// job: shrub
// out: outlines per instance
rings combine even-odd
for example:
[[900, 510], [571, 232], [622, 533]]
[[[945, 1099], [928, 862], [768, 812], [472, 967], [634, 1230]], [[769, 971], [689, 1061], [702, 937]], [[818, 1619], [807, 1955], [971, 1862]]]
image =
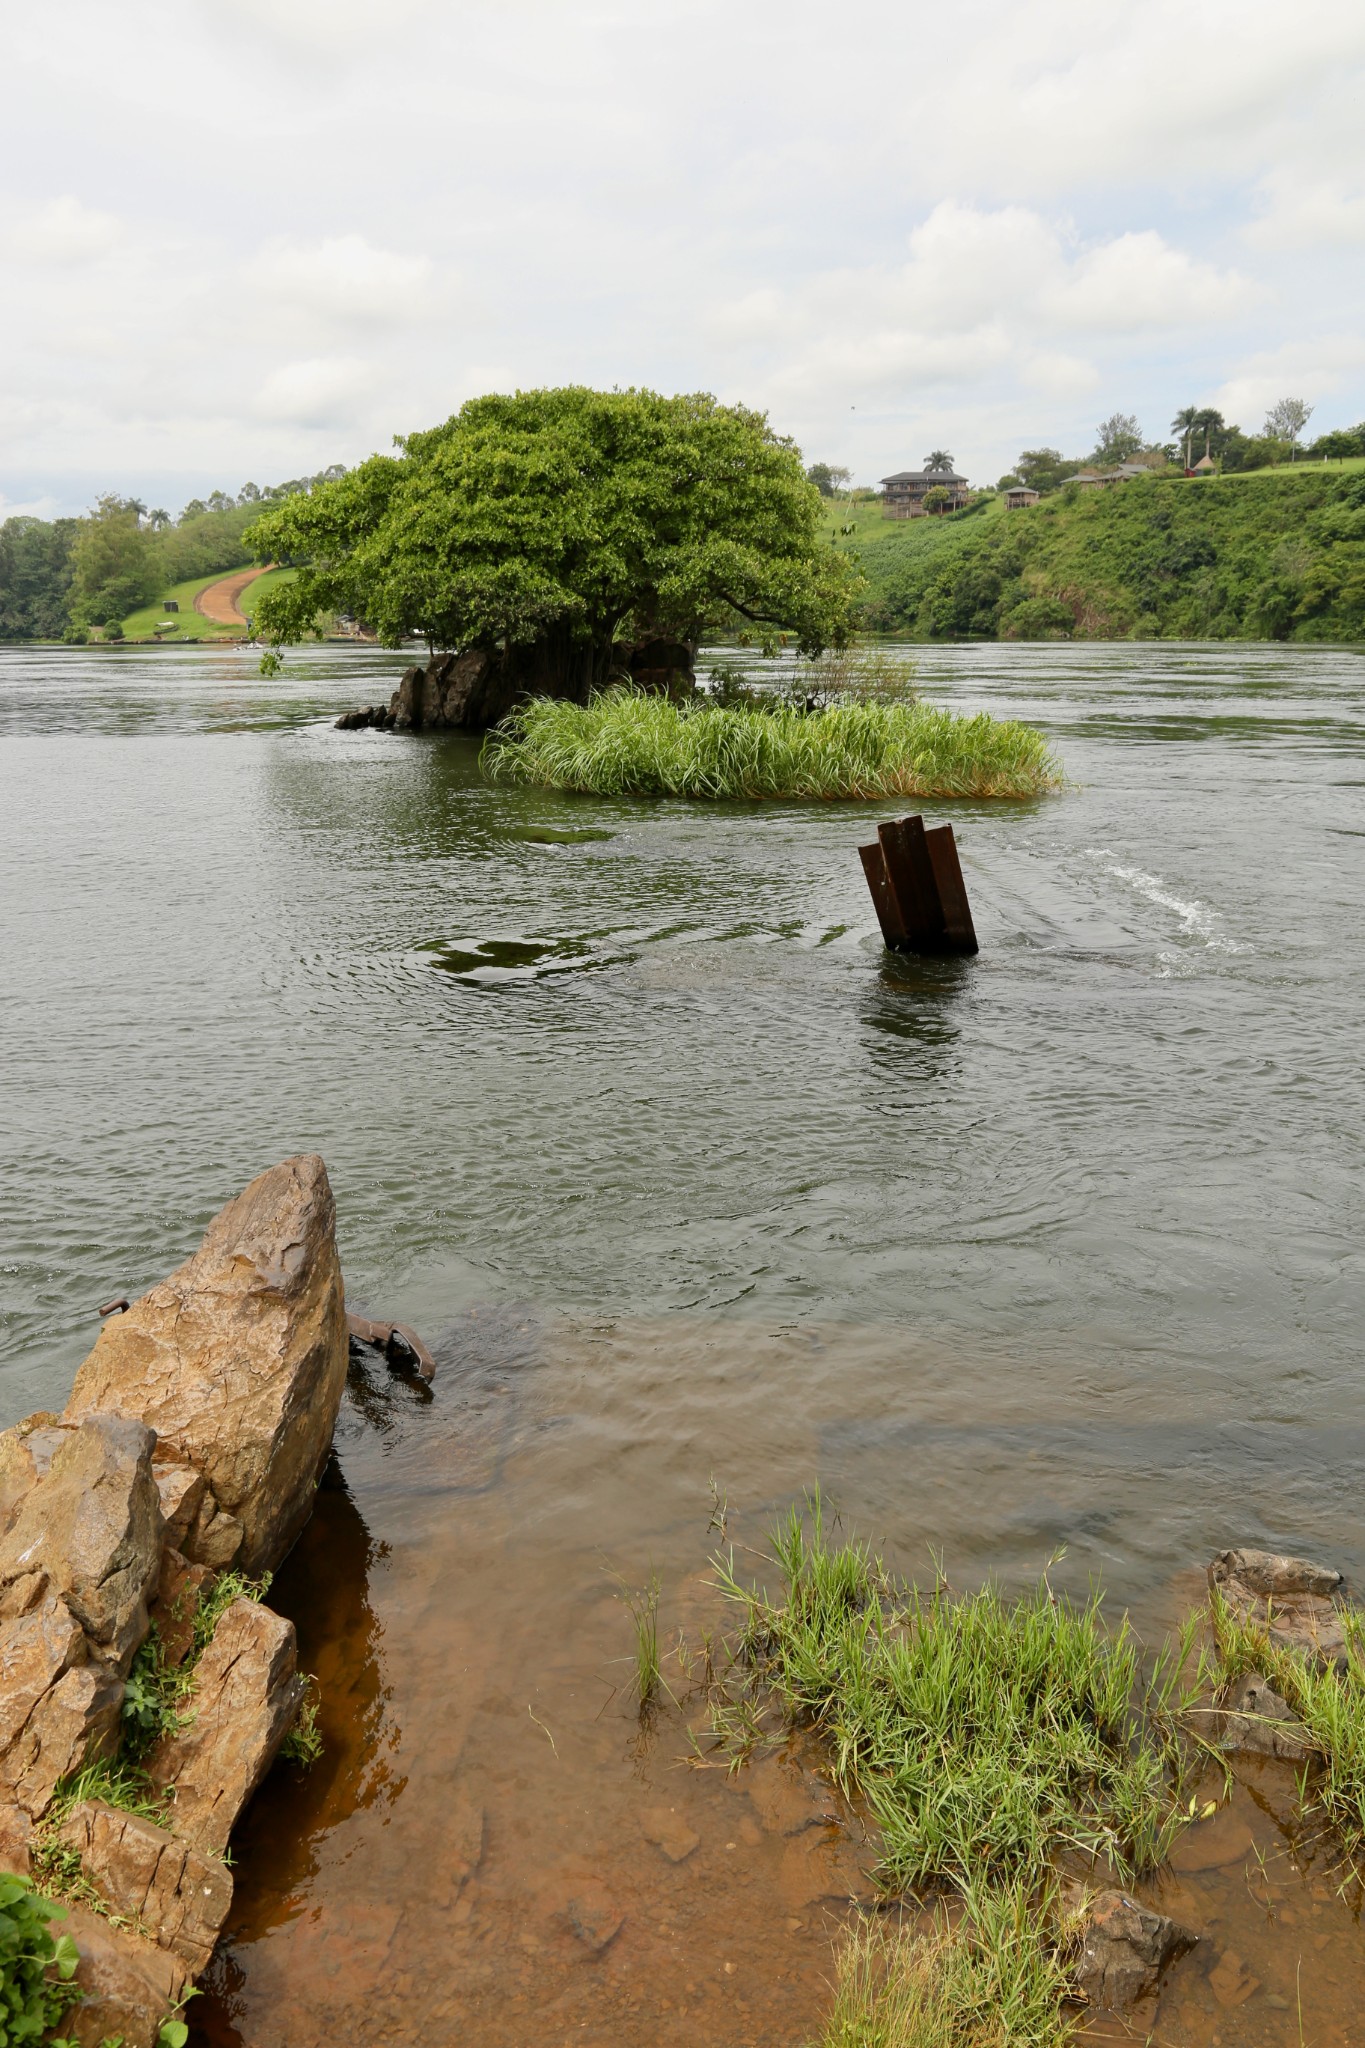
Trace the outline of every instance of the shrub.
[[14, 1875], [0, 1875], [0, 2048], [40, 2039], [79, 1995], [71, 1981], [79, 1962], [75, 1944], [67, 1934], [52, 1936], [48, 1924], [66, 1917], [64, 1909], [36, 1896], [28, 1879]]

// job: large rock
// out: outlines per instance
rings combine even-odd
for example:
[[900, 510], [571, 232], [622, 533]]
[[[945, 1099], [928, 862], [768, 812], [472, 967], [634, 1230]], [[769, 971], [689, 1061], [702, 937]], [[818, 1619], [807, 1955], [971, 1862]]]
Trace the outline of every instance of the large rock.
[[11, 1502], [8, 1530], [0, 1539], [0, 1615], [28, 1610], [50, 1589], [63, 1600], [98, 1654], [123, 1671], [147, 1629], [147, 1600], [155, 1590], [161, 1547], [161, 1511], [152, 1469], [153, 1434], [142, 1422], [117, 1414], [94, 1413], [73, 1424], [21, 1428], [7, 1433], [6, 1468], [12, 1491], [23, 1463], [32, 1475], [22, 1494]]
[[475, 649], [435, 656], [425, 666], [414, 665], [404, 672], [388, 706], [370, 706], [341, 716], [335, 723], [344, 730], [371, 727], [401, 731], [480, 731], [501, 721], [517, 704], [534, 695], [586, 702], [592, 689], [612, 680], [627, 680], [650, 692], [688, 695], [695, 687], [695, 645], [658, 636], [606, 650], [552, 635], [544, 640], [492, 652]]
[[197, 1253], [106, 1326], [77, 1375], [66, 1416], [111, 1410], [143, 1420], [156, 1432], [163, 1457], [192, 1466], [208, 1483], [178, 1546], [189, 1559], [256, 1573], [277, 1565], [311, 1511], [315, 1485], [328, 1454], [346, 1373], [348, 1351], [343, 1286], [335, 1242], [333, 1198], [321, 1158], [302, 1154], [259, 1176], [213, 1220]]
[[225, 1610], [195, 1669], [194, 1689], [184, 1709], [190, 1719], [178, 1732], [161, 1739], [146, 1765], [154, 1785], [173, 1794], [168, 1823], [176, 1837], [208, 1855], [222, 1857], [237, 1818], [273, 1760], [306, 1695], [307, 1684], [297, 1677], [294, 1625], [258, 1603], [239, 1597]]
[[117, 1733], [123, 1690], [122, 1681], [105, 1663], [87, 1663], [88, 1645], [84, 1631], [61, 1599], [50, 1594], [31, 1611], [0, 1624], [0, 1800], [15, 1803], [36, 1818], [46, 1810], [59, 1780], [111, 1746]]
[[57, 1931], [71, 1935], [81, 1956], [75, 1979], [83, 2001], [62, 2017], [61, 2035], [85, 2048], [100, 2048], [116, 2038], [123, 2048], [156, 2048], [160, 2027], [182, 1999], [188, 1979], [184, 1965], [174, 1953], [136, 1935], [113, 1926], [107, 1918], [80, 1907], [71, 1907]]
[[232, 1902], [232, 1875], [220, 1858], [210, 1858], [150, 1821], [95, 1800], [77, 1804], [57, 1834], [61, 1844], [80, 1855], [82, 1876], [114, 1912], [178, 1956], [195, 1976], [206, 1967]]
[[1080, 1955], [1074, 1973], [1077, 1987], [1090, 2005], [1119, 2014], [1156, 1990], [1163, 1969], [1195, 1945], [1197, 1936], [1168, 1917], [1143, 1907], [1120, 1891], [1104, 1891], [1091, 1898], [1082, 1932]]
[[1346, 1667], [1347, 1645], [1341, 1614], [1334, 1600], [1344, 1584], [1340, 1572], [1302, 1558], [1241, 1548], [1222, 1552], [1208, 1565], [1209, 1590], [1222, 1600], [1234, 1618], [1265, 1630], [1273, 1646], [1300, 1652], [1322, 1666]]

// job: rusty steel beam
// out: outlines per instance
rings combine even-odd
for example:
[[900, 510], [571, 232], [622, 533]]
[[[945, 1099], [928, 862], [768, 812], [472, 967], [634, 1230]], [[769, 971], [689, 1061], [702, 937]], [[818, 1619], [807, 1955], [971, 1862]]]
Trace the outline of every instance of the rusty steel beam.
[[927, 830], [920, 815], [880, 824], [877, 842], [858, 849], [884, 940], [889, 949], [927, 954], [976, 953], [979, 949], [951, 824]]
[[925, 836], [944, 919], [946, 941], [951, 951], [974, 954], [979, 951], [969, 901], [951, 823], [927, 830]]

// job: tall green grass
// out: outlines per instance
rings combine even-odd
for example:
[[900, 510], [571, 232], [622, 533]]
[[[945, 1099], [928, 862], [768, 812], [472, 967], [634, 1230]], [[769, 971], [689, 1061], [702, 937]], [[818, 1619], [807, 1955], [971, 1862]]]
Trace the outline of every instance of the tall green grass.
[[959, 715], [915, 702], [836, 702], [811, 711], [784, 701], [765, 707], [717, 707], [702, 700], [679, 702], [617, 686], [595, 696], [586, 706], [537, 697], [511, 715], [486, 743], [483, 762], [494, 779], [604, 796], [668, 796], [707, 800], [944, 798], [1032, 798], [1060, 785], [1062, 773], [1042, 734], [1018, 721]]
[[[1151, 1696], [1127, 1622], [1107, 1629], [1097, 1596], [1080, 1608], [1054, 1596], [1047, 1582], [1012, 1602], [993, 1587], [958, 1597], [896, 1584], [864, 1543], [829, 1544], [818, 1494], [805, 1515], [794, 1509], [773, 1538], [785, 1590], [777, 1602], [738, 1581], [728, 1560], [719, 1563], [721, 1585], [743, 1614], [729, 1689], [716, 1703], [716, 1731], [728, 1742], [754, 1736], [762, 1702], [775, 1703], [786, 1723], [817, 1728], [840, 1789], [865, 1800], [882, 1834], [881, 1882], [894, 1893], [937, 1883], [970, 1897], [982, 1883], [1021, 1884], [1042, 1892], [1062, 1851], [1101, 1858], [1124, 1874], [1162, 1861], [1183, 1819], [1174, 1792], [1175, 1753], [1159, 1713], [1141, 1711]], [[1183, 1663], [1183, 1646], [1168, 1658], [1167, 1673]]]
[[1062, 2014], [1069, 1983], [1057, 1944], [1050, 1940], [1027, 1893], [1017, 1885], [1001, 1895], [985, 1893], [972, 1900], [954, 1926], [941, 1911], [925, 1929], [887, 1928], [872, 1919], [848, 1934], [838, 1952], [834, 2003], [818, 2048], [1060, 2048], [1075, 2038], [1076, 2026]]

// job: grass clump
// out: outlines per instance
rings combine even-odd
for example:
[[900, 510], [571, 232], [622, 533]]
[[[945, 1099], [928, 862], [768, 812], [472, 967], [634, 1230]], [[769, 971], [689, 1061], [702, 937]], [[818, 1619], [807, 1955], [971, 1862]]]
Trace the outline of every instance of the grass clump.
[[316, 1675], [305, 1673], [304, 1677], [308, 1690], [294, 1721], [284, 1739], [279, 1753], [282, 1759], [304, 1769], [308, 1769], [321, 1758], [324, 1750], [324, 1741], [319, 1725], [320, 1687]]
[[732, 1749], [756, 1738], [765, 1704], [776, 1705], [786, 1723], [818, 1729], [839, 1788], [864, 1800], [883, 1832], [881, 1881], [889, 1892], [940, 1884], [971, 1897], [983, 1883], [1020, 1884], [1041, 1892], [1061, 1852], [1104, 1859], [1122, 1875], [1160, 1862], [1183, 1821], [1171, 1787], [1176, 1754], [1155, 1699], [1143, 1684], [1137, 1646], [1125, 1622], [1113, 1633], [1102, 1622], [1098, 1597], [1078, 1608], [1054, 1596], [1046, 1580], [1022, 1598], [1008, 1602], [993, 1585], [961, 1598], [895, 1583], [866, 1544], [830, 1544], [817, 1494], [806, 1517], [794, 1510], [775, 1533], [774, 1550], [785, 1584], [779, 1602], [738, 1583], [730, 1561], [720, 1563], [722, 1585], [744, 1614], [730, 1680], [716, 1706], [716, 1730]]
[[1342, 1615], [1348, 1650], [1345, 1670], [1322, 1666], [1308, 1654], [1276, 1643], [1265, 1626], [1238, 1617], [1215, 1590], [1211, 1608], [1215, 1686], [1221, 1694], [1248, 1672], [1260, 1673], [1282, 1697], [1300, 1722], [1305, 1746], [1317, 1756], [1316, 1768], [1303, 1774], [1301, 1792], [1305, 1805], [1320, 1812], [1335, 1833], [1351, 1873], [1365, 1881], [1365, 1615], [1347, 1609]]
[[813, 709], [775, 696], [770, 705], [715, 705], [700, 697], [677, 702], [619, 685], [597, 694], [585, 705], [535, 697], [505, 720], [486, 743], [483, 760], [493, 779], [605, 796], [668, 796], [702, 800], [857, 799], [956, 797], [1032, 798], [1060, 785], [1061, 771], [1042, 734], [1020, 722], [959, 715], [914, 701], [834, 700]]
[[888, 1928], [872, 1919], [848, 1935], [838, 1954], [834, 2004], [818, 2048], [1060, 2048], [1075, 2037], [1075, 2025], [1062, 2014], [1068, 1988], [1065, 1968], [1055, 1944], [1046, 1937], [1028, 1894], [1016, 1887], [998, 1895], [976, 1895], [954, 1925], [941, 1911], [927, 1929]]

